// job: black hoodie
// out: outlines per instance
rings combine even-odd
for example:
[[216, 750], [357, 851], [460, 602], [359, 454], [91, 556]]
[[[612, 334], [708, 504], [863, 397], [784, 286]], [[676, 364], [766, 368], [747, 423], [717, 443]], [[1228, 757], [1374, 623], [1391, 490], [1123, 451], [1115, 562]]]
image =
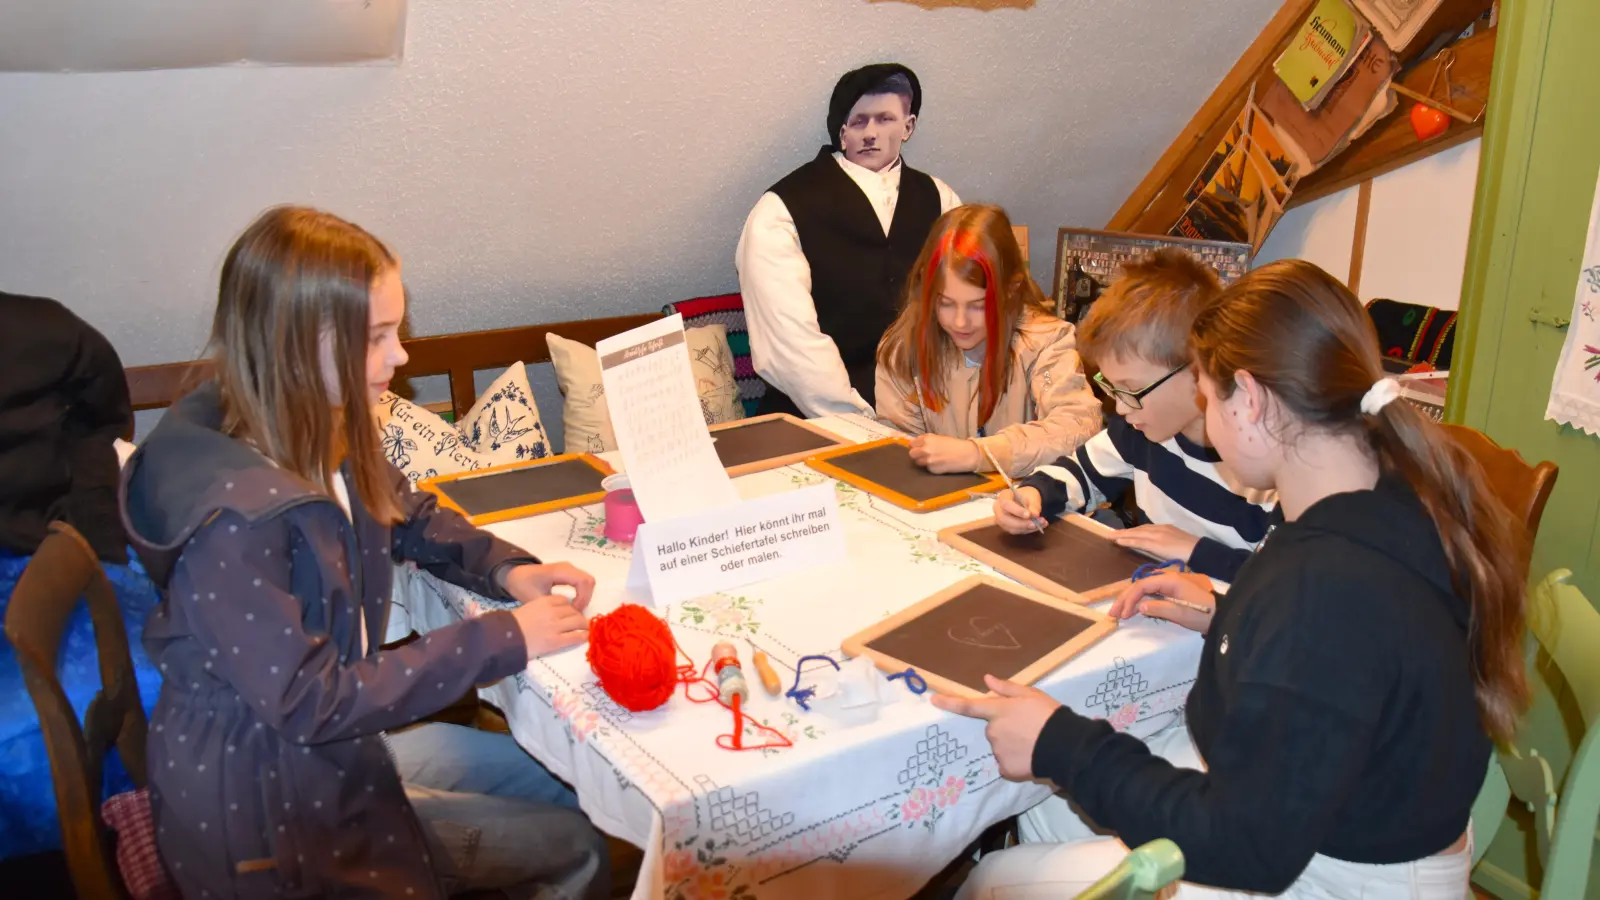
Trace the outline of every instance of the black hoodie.
[[133, 431], [133, 416], [123, 368], [116, 351], [101, 333], [55, 300], [0, 293], [0, 363], [0, 548], [26, 555], [34, 553], [53, 520], [65, 520], [80, 532], [104, 561], [126, 563], [126, 539], [117, 508], [118, 463], [113, 441]]
[[1468, 642], [1469, 604], [1456, 594], [1438, 533], [1414, 492], [1400, 479], [1386, 475], [1373, 490], [1331, 495], [1274, 531], [1220, 599], [1187, 708], [1188, 727], [1208, 771], [1183, 770], [1151, 755], [1145, 744], [1064, 708], [1051, 717], [1040, 736], [1032, 758], [1035, 775], [1055, 781], [1099, 824], [1115, 831], [1129, 847], [1163, 836], [1176, 842], [1186, 856], [1186, 881], [1238, 890], [1280, 893], [1296, 880], [1315, 853], [1356, 863], [1387, 864], [1415, 860], [1445, 850], [1464, 833], [1492, 748], [1477, 716]]

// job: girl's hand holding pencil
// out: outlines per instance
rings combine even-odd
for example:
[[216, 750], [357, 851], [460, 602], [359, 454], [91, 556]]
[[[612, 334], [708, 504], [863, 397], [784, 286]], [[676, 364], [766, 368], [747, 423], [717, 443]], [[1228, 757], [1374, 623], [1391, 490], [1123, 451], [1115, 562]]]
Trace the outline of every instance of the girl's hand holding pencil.
[[1136, 614], [1164, 619], [1203, 634], [1208, 631], [1215, 612], [1215, 597], [1210, 579], [1203, 575], [1167, 570], [1145, 577], [1133, 582], [1118, 595], [1107, 614], [1124, 620]]

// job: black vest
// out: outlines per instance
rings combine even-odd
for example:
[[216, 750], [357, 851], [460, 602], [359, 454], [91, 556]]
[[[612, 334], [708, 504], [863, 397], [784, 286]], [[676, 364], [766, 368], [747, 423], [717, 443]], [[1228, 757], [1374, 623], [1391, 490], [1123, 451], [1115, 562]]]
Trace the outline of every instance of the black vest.
[[[803, 253], [811, 270], [812, 294], [821, 331], [836, 342], [853, 386], [869, 403], [874, 402], [876, 347], [899, 310], [904, 283], [932, 227], [941, 214], [941, 199], [933, 178], [902, 163], [899, 193], [889, 231], [886, 236], [870, 200], [833, 157], [832, 147], [823, 147], [816, 158], [783, 178], [769, 190], [782, 200], [794, 220]], [[789, 400], [770, 387], [761, 410], [793, 408]]]

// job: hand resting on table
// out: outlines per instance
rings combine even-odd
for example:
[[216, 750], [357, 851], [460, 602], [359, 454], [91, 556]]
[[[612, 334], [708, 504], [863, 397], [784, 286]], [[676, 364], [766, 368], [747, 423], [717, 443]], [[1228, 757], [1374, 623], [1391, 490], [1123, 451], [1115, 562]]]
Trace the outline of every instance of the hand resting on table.
[[[588, 638], [587, 618], [581, 613], [592, 597], [595, 585], [593, 576], [567, 563], [537, 565], [526, 564], [513, 567], [502, 574], [502, 585], [508, 595], [523, 604], [511, 612], [523, 634], [529, 657], [547, 654], [584, 643]], [[570, 599], [554, 592], [558, 586], [570, 587], [576, 595]]]

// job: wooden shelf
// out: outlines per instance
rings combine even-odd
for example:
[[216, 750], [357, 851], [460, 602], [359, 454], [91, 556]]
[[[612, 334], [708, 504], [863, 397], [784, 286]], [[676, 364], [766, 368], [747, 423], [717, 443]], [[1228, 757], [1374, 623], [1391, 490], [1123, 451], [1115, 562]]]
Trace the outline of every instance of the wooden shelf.
[[1186, 208], [1183, 193], [1197, 176], [1248, 99], [1252, 85], [1285, 48], [1316, 0], [1288, 0], [1271, 20], [1106, 226], [1104, 230], [1159, 235], [1165, 235]]
[[[1165, 235], [1185, 209], [1184, 194], [1246, 102], [1252, 85], [1271, 70], [1272, 64], [1299, 27], [1316, 0], [1287, 0], [1106, 226], [1106, 230]], [[1470, 127], [1454, 122], [1445, 134], [1427, 143], [1419, 143], [1409, 125], [1410, 100], [1401, 100], [1396, 111], [1317, 172], [1303, 178], [1288, 203], [1289, 208], [1329, 194], [1471, 139], [1482, 132], [1482, 122]], [[1477, 100], [1457, 96], [1455, 105], [1471, 115], [1487, 100], [1495, 32], [1490, 28], [1456, 44], [1457, 61], [1451, 72], [1453, 84], [1470, 91]], [[1434, 34], [1441, 27], [1456, 27], [1457, 20], [1469, 21], [1489, 6], [1489, 0], [1464, 0], [1445, 4], [1423, 33]], [[1430, 61], [1417, 64], [1399, 83], [1425, 92], [1435, 67]], [[1421, 34], [1413, 43], [1426, 42]]]
[[[1401, 97], [1394, 111], [1323, 167], [1300, 181], [1286, 206], [1291, 208], [1335, 193], [1480, 136], [1483, 131], [1483, 119], [1470, 126], [1453, 120], [1445, 133], [1426, 142], [1419, 141], [1411, 127], [1409, 117], [1414, 102]], [[1487, 103], [1497, 30], [1487, 29], [1455, 43], [1456, 61], [1450, 72], [1452, 84], [1471, 95], [1466, 97], [1459, 92], [1450, 104], [1468, 114], [1475, 114]], [[1419, 92], [1426, 92], [1437, 65], [1426, 60], [1412, 69], [1399, 83]], [[1442, 78], [1435, 96], [1444, 99]]]

